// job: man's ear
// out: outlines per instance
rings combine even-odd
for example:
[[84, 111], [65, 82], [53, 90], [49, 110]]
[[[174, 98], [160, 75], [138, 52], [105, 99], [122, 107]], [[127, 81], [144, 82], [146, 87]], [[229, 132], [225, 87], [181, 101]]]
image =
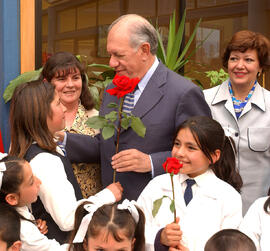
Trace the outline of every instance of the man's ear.
[[15, 206], [19, 204], [19, 198], [18, 194], [13, 193], [9, 193], [11, 194], [6, 195], [5, 199], [8, 204], [12, 206]]
[[146, 59], [147, 59], [150, 53], [150, 44], [147, 42], [145, 42], [141, 44], [140, 48], [142, 53], [142, 57]]
[[221, 152], [218, 148], [217, 150], [214, 150], [216, 151], [212, 154], [211, 155], [213, 162], [214, 165], [219, 159], [221, 154]]
[[14, 251], [20, 251], [22, 244], [22, 242], [18, 240], [19, 241], [14, 242], [10, 248], [7, 250]]

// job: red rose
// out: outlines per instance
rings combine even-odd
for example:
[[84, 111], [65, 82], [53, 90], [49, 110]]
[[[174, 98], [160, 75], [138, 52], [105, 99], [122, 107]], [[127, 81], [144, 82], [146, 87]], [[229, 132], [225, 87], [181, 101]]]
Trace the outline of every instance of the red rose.
[[178, 159], [172, 157], [168, 157], [166, 161], [166, 162], [163, 163], [163, 167], [166, 172], [171, 173], [178, 174], [180, 169], [183, 165], [180, 163]]
[[140, 81], [139, 78], [135, 78], [131, 79], [126, 76], [122, 76], [116, 75], [115, 76], [112, 82], [117, 87], [115, 87], [106, 91], [111, 95], [117, 96], [117, 98], [120, 98], [124, 96], [128, 93], [132, 93], [139, 82]]

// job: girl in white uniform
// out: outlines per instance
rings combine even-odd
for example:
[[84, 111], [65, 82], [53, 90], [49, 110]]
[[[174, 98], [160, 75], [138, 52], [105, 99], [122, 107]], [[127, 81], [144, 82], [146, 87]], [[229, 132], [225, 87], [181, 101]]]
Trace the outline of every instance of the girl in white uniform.
[[[207, 117], [192, 117], [179, 126], [172, 151], [172, 156], [178, 159], [183, 165], [178, 175], [174, 175], [175, 205], [177, 217], [177, 223], [173, 223], [173, 215], [169, 208], [171, 202], [169, 198], [164, 198], [158, 213], [154, 218], [152, 214], [153, 202], [165, 195], [166, 196], [172, 197], [172, 188], [170, 174], [161, 175], [150, 181], [138, 199], [138, 203], [144, 211], [146, 219], [146, 242], [147, 250], [154, 250], [154, 243], [156, 250], [167, 250], [171, 246], [180, 251], [180, 244], [192, 251], [202, 251], [207, 240], [216, 232], [225, 228], [238, 228], [242, 219], [242, 202], [239, 192], [242, 185], [242, 180], [235, 168], [235, 158], [231, 139], [225, 136], [222, 128], [219, 123]], [[195, 183], [191, 187], [191, 193], [193, 197], [187, 205], [184, 199], [185, 190], [190, 179]]]
[[[21, 251], [50, 251], [67, 250], [68, 245], [61, 245], [54, 239], [48, 239], [44, 234], [48, 232], [45, 222], [40, 220], [36, 221], [30, 210], [29, 205], [37, 200], [41, 182], [32, 172], [32, 170], [28, 162], [18, 157], [6, 156], [0, 162], [0, 201], [6, 204], [13, 206], [19, 214], [21, 223], [20, 230], [20, 236], [22, 244]], [[105, 189], [94, 196], [89, 197], [88, 201], [97, 201], [101, 204], [111, 203], [115, 201], [115, 197], [109, 189]], [[88, 200], [84, 199], [81, 203]]]
[[[270, 196], [266, 197], [263, 197], [256, 200], [251, 206], [244, 217], [244, 218], [240, 226], [240, 230], [247, 234], [254, 242], [258, 251], [269, 251], [270, 249], [270, 238], [269, 240], [270, 232]], [[269, 190], [268, 195], [270, 195], [270, 187]]]
[[[55, 239], [62, 244], [68, 241], [70, 231], [73, 229], [75, 211], [77, 207], [82, 201], [82, 195], [71, 165], [70, 161], [65, 155], [63, 149], [59, 146], [54, 134], [64, 128], [65, 124], [65, 114], [66, 108], [61, 104], [59, 96], [53, 85], [47, 82], [39, 80], [20, 84], [15, 90], [11, 101], [10, 110], [11, 141], [10, 154], [16, 156], [26, 159], [31, 165], [34, 175], [41, 180], [41, 183], [37, 201], [31, 205], [33, 214], [36, 219], [41, 218], [46, 221], [50, 231], [46, 234], [49, 239]], [[108, 186], [120, 200], [122, 192], [122, 188], [120, 184], [115, 183]]]

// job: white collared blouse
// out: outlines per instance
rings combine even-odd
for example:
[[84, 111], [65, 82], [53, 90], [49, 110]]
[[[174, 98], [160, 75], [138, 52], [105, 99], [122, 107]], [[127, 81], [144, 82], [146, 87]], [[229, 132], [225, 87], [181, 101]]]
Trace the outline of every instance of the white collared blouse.
[[[222, 229], [229, 228], [238, 228], [242, 218], [242, 203], [240, 194], [230, 185], [216, 177], [211, 169], [199, 176], [195, 177], [196, 184], [191, 188], [196, 192], [187, 207], [183, 196], [184, 192], [184, 182], [188, 176], [181, 174], [173, 176], [174, 182], [175, 192], [176, 202], [175, 200], [176, 213], [180, 220], [180, 228], [183, 232], [182, 239], [185, 245], [192, 251], [202, 251], [206, 242], [213, 234]], [[165, 195], [172, 198], [172, 187], [169, 173], [157, 177], [150, 181], [139, 197], [137, 202], [144, 212], [146, 219], [146, 250], [154, 250], [153, 246], [156, 234], [160, 229], [173, 222], [173, 214], [169, 208], [171, 201], [167, 198], [164, 199], [158, 213], [155, 218], [152, 216], [153, 202]]]

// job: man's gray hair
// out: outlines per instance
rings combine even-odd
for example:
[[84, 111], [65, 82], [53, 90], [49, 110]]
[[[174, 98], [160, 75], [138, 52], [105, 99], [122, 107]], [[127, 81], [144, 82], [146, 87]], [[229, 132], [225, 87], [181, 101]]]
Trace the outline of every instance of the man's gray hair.
[[156, 55], [158, 44], [158, 40], [157, 33], [155, 29], [144, 17], [134, 14], [128, 14], [126, 15], [122, 15], [111, 24], [108, 29], [108, 33], [112, 28], [112, 27], [121, 21], [125, 22], [124, 19], [131, 17], [140, 17], [134, 22], [132, 22], [132, 26], [131, 24], [129, 28], [130, 34], [130, 46], [133, 48], [138, 48], [142, 43], [147, 42], [150, 44], [150, 51], [152, 55]]

